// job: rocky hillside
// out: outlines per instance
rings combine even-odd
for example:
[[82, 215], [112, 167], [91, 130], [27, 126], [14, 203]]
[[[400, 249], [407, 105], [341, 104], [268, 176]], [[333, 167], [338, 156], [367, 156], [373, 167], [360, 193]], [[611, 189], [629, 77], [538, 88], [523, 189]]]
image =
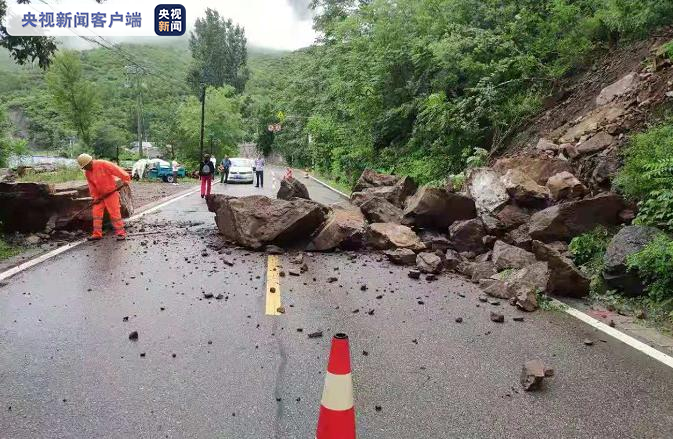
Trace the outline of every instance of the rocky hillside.
[[507, 157], [536, 156], [545, 155], [567, 161], [573, 173], [593, 191], [602, 191], [611, 189], [611, 181], [620, 166], [620, 151], [627, 142], [631, 134], [640, 131], [650, 122], [656, 121], [661, 115], [663, 109], [673, 107], [673, 70], [669, 54], [664, 52], [663, 46], [673, 40], [673, 28], [664, 28], [650, 39], [615, 48], [605, 59], [597, 61], [590, 70], [574, 78], [570, 84], [560, 88], [555, 95], [547, 99], [547, 109], [518, 135], [503, 155]]

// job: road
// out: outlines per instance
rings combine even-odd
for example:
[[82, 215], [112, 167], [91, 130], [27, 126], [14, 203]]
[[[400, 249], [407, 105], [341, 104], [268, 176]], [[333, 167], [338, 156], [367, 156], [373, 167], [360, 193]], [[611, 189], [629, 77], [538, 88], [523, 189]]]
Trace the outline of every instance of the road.
[[[131, 226], [131, 239], [120, 244], [110, 239], [84, 244], [10, 278], [0, 292], [0, 438], [313, 438], [332, 333], [345, 332], [350, 335], [358, 435], [362, 438], [555, 438], [664, 438], [673, 436], [673, 370], [558, 310], [524, 314], [504, 303], [496, 306], [478, 301], [479, 289], [459, 277], [446, 274], [433, 283], [409, 279], [404, 268], [392, 266], [375, 253], [340, 253], [307, 255], [308, 272], [299, 277], [280, 277], [280, 296], [287, 313], [277, 316], [265, 315], [267, 255], [221, 246], [211, 215], [197, 192], [145, 216]], [[555, 377], [546, 379], [544, 391], [524, 394], [518, 383], [522, 362], [537, 357], [555, 369]], [[306, 181], [313, 198], [326, 203], [340, 198], [312, 181]], [[217, 185], [214, 191], [239, 195], [263, 192], [250, 186]], [[505, 323], [491, 323], [488, 313], [496, 308], [506, 315]], [[223, 300], [205, 299], [202, 293], [224, 294]], [[321, 330], [326, 336], [310, 340], [306, 334]], [[281, 255], [280, 266], [288, 269], [290, 255]], [[139, 331], [138, 342], [128, 340], [130, 331]], [[592, 347], [582, 343], [587, 337], [595, 341]], [[512, 316], [524, 316], [524, 322], [513, 322]], [[271, 186], [262, 193], [273, 194]]]

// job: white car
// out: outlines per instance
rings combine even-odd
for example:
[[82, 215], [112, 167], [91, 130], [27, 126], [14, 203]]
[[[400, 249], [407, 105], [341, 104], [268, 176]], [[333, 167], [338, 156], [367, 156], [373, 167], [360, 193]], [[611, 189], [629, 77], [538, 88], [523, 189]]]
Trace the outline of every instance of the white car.
[[254, 164], [253, 160], [245, 158], [230, 158], [231, 164], [228, 178], [228, 182], [244, 183], [248, 183], [252, 184], [254, 181], [254, 175], [253, 168]]

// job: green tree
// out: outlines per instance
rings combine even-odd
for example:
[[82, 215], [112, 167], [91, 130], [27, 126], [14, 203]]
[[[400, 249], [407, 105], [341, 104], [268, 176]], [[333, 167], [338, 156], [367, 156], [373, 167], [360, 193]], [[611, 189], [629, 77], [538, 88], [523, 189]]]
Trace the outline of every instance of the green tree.
[[193, 62], [188, 73], [187, 80], [194, 91], [199, 90], [201, 83], [218, 87], [228, 84], [236, 89], [239, 93], [243, 91], [249, 75], [247, 67], [247, 41], [243, 27], [234, 24], [230, 19], [223, 19], [216, 10], [207, 8], [205, 18], [197, 18], [194, 28], [190, 35], [189, 46], [192, 54]]
[[[225, 86], [221, 88], [209, 89], [206, 95], [205, 139], [213, 138], [213, 153], [219, 157], [224, 154], [235, 155], [237, 147], [244, 133], [240, 109], [241, 107], [240, 100], [232, 86]], [[201, 105], [198, 99], [193, 96], [189, 96], [179, 109], [178, 114], [180, 138], [177, 148], [177, 155], [182, 161], [199, 156], [200, 120]], [[208, 145], [206, 152], [210, 149]]]
[[[2, 23], [7, 11], [7, 4], [5, 0], [0, 0], [0, 46], [8, 49], [14, 60], [19, 64], [23, 64], [37, 60], [40, 67], [45, 69], [49, 66], [52, 55], [56, 52], [57, 48], [54, 38], [48, 37], [28, 37], [12, 36], [8, 35], [6, 27]], [[28, 1], [23, 0], [18, 3], [29, 3]]]
[[98, 97], [92, 83], [83, 78], [81, 62], [75, 51], [64, 51], [56, 56], [47, 76], [47, 81], [54, 105], [65, 115], [72, 126], [78, 133], [85, 146], [91, 146], [91, 130], [99, 106]]

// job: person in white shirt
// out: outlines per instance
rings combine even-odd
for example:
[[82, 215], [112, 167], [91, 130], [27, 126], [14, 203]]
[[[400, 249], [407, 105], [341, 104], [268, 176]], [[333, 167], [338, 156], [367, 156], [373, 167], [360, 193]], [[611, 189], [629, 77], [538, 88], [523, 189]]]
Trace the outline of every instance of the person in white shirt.
[[254, 186], [258, 188], [260, 187], [264, 188], [263, 187], [264, 174], [263, 176], [265, 162], [263, 156], [259, 155], [254, 164], [255, 164], [256, 182], [256, 186]]
[[178, 185], [178, 177], [179, 165], [177, 161], [173, 160], [172, 162], [173, 182], [172, 184], [174, 185]]

